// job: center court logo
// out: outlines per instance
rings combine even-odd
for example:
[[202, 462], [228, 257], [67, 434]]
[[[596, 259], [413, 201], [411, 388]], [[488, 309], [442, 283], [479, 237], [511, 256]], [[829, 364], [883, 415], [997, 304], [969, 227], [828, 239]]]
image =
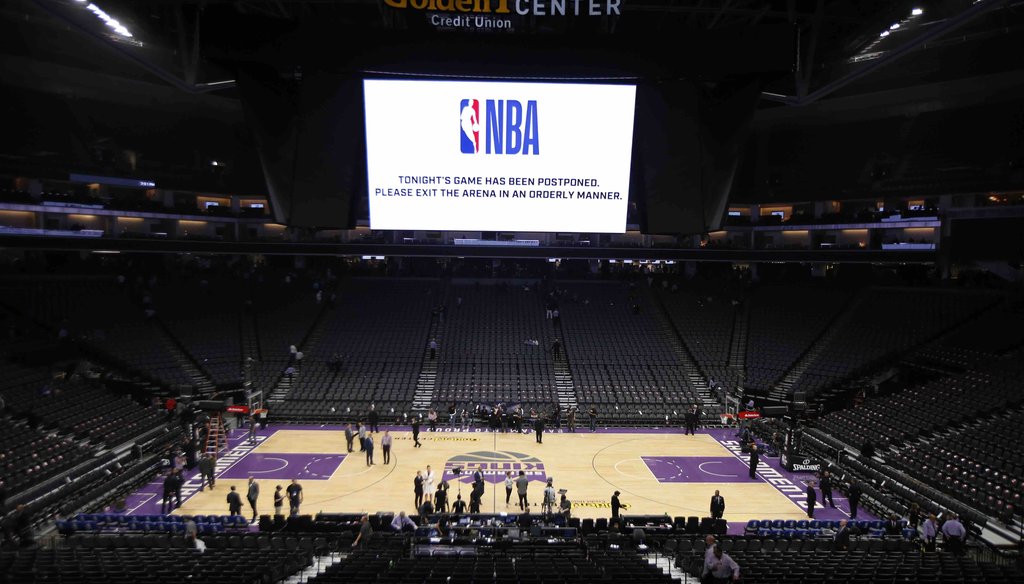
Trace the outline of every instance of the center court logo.
[[[547, 477], [543, 463], [536, 457], [521, 453], [506, 451], [477, 451], [455, 456], [448, 460], [445, 465], [442, 480], [453, 481], [457, 480], [467, 484], [472, 483], [475, 472], [479, 470], [483, 475], [485, 482], [496, 484], [504, 481], [506, 472], [511, 472], [516, 479], [522, 470], [530, 481], [546, 482]], [[454, 472], [454, 468], [462, 468], [462, 474], [457, 478]]]
[[538, 109], [536, 100], [528, 100], [525, 105], [517, 100], [488, 99], [482, 100], [467, 98], [460, 101], [459, 113], [460, 129], [460, 151], [465, 154], [476, 154], [511, 155], [515, 154], [530, 155], [539, 155]]

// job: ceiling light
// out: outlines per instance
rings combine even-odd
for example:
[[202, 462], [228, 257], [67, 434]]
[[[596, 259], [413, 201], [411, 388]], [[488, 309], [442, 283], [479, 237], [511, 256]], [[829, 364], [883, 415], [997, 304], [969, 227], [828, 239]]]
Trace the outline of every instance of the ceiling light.
[[889, 36], [889, 31], [883, 31], [880, 35], [881, 39], [882, 38]]
[[888, 28], [891, 30], [896, 30], [900, 28], [900, 24], [898, 23], [894, 23]]
[[919, 16], [923, 14], [923, 9], [919, 8], [913, 8], [911, 14], [913, 16]]

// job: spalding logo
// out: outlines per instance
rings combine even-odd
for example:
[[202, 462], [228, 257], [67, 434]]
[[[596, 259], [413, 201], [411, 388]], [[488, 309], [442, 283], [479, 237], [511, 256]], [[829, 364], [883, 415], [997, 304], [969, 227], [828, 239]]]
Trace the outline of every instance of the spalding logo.
[[[442, 480], [453, 481], [457, 480], [467, 484], [473, 482], [473, 476], [477, 471], [481, 472], [485, 481], [496, 484], [504, 481], [507, 472], [511, 472], [514, 479], [518, 477], [521, 470], [530, 481], [546, 482], [547, 478], [543, 463], [536, 457], [522, 453], [507, 451], [476, 451], [451, 457], [445, 464]], [[462, 468], [461, 475], [457, 477], [454, 472], [454, 468]]]

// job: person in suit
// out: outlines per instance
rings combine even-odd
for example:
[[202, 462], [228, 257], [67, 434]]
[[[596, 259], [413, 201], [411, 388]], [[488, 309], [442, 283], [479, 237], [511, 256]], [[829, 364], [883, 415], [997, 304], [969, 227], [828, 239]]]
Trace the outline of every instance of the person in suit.
[[201, 481], [200, 491], [203, 491], [206, 484], [208, 483], [210, 488], [213, 489], [215, 484], [215, 470], [216, 460], [210, 453], [203, 454], [198, 463]]
[[756, 469], [759, 462], [759, 452], [755, 443], [751, 448], [749, 458], [749, 479], [756, 479]]
[[229, 515], [241, 515], [242, 506], [243, 506], [241, 498], [234, 485], [232, 485], [226, 499], [229, 506]]
[[621, 506], [620, 500], [619, 499], [620, 491], [615, 491], [611, 498], [611, 515], [612, 519], [618, 519]]
[[412, 435], [414, 442], [414, 447], [418, 448], [422, 446], [419, 440], [420, 428], [421, 423], [419, 418], [415, 417], [411, 423]]
[[174, 479], [173, 470], [168, 473], [163, 482], [163, 495], [161, 505], [161, 514], [165, 514], [168, 513], [174, 509], [173, 497], [175, 492], [174, 485]]
[[697, 406], [693, 405], [685, 414], [684, 418], [685, 422], [685, 429], [684, 434], [694, 435], [698, 424], [698, 413]]
[[374, 446], [373, 435], [367, 432], [364, 442], [365, 451], [366, 455], [366, 463], [368, 467], [374, 464], [373, 458], [374, 450]]
[[379, 432], [379, 414], [375, 408], [375, 405], [371, 404], [370, 410], [367, 415], [367, 419], [370, 427], [370, 431], [375, 432], [373, 433]]
[[845, 551], [849, 549], [851, 535], [851, 531], [848, 526], [848, 522], [845, 520], [840, 520], [839, 528], [836, 532], [834, 538], [836, 550]]
[[848, 497], [850, 508], [850, 516], [852, 519], [856, 519], [858, 510], [859, 502], [862, 495], [862, 488], [855, 482], [851, 482], [848, 492]]
[[720, 519], [724, 516], [725, 504], [724, 497], [721, 496], [719, 490], [716, 490], [713, 497], [711, 498], [710, 507], [710, 514], [713, 519]]
[[419, 509], [423, 502], [424, 488], [424, 479], [421, 471], [417, 471], [414, 480], [414, 494], [415, 508]]
[[832, 479], [830, 474], [827, 470], [822, 472], [819, 483], [819, 487], [821, 491], [822, 499], [822, 507], [824, 507], [826, 502], [834, 509], [836, 508], [833, 500], [832, 485]]
[[534, 425], [536, 436], [536, 441], [539, 445], [543, 443], [543, 436], [545, 428], [545, 424], [543, 416], [538, 416], [535, 421]]
[[351, 423], [345, 425], [345, 437], [347, 450], [348, 454], [353, 452], [353, 442], [355, 435], [352, 428]]
[[257, 500], [259, 496], [259, 485], [251, 475], [248, 479], [247, 500], [251, 507], [252, 511], [252, 522], [254, 523], [257, 519]]
[[808, 518], [814, 519], [814, 512], [817, 502], [817, 494], [815, 488], [815, 481], [810, 481], [807, 485], [806, 498]]

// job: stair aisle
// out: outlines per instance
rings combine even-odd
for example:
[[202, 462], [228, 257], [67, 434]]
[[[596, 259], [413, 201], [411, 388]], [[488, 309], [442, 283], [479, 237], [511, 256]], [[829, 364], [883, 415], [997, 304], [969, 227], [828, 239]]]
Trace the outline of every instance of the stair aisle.
[[[422, 365], [417, 380], [415, 393], [413, 399], [412, 412], [417, 413], [427, 413], [435, 399], [435, 394], [437, 386], [437, 379], [438, 363], [440, 359], [442, 338], [444, 327], [443, 318], [436, 310], [432, 317], [428, 333], [424, 345]], [[439, 347], [435, 358], [431, 359], [430, 342], [436, 339]], [[447, 290], [447, 284], [445, 284], [437, 298], [446, 298]]]
[[200, 395], [214, 391], [215, 386], [208, 374], [201, 370], [197, 362], [186, 352], [184, 348], [171, 333], [164, 323], [157, 319], [153, 319], [153, 326], [154, 336], [158, 338], [177, 364], [188, 376], [195, 392]]
[[824, 349], [840, 332], [850, 320], [863, 299], [863, 294], [854, 295], [846, 306], [825, 329], [819, 337], [810, 345], [808, 349], [793, 366], [769, 392], [769, 398], [780, 401], [788, 401], [792, 387], [820, 355]]

